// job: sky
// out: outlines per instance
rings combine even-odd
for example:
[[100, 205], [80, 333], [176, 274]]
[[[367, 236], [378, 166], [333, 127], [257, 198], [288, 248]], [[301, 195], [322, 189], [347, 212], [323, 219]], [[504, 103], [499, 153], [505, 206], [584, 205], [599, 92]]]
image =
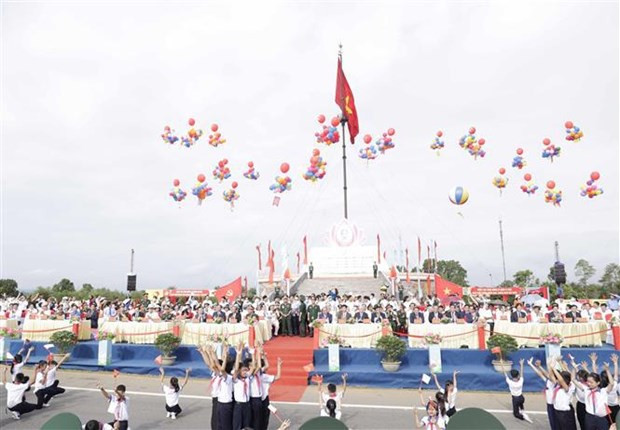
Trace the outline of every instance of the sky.
[[[334, 97], [338, 44], [343, 43], [343, 67], [355, 96], [361, 132], [355, 146], [348, 145], [349, 219], [363, 231], [369, 246], [378, 234], [391, 262], [400, 262], [400, 250], [408, 247], [414, 265], [418, 235], [425, 245], [436, 240], [439, 259], [456, 259], [467, 269], [470, 285], [495, 285], [503, 280], [498, 221], [503, 220], [507, 275], [528, 268], [543, 280], [554, 261], [554, 241], [558, 241], [570, 280], [578, 258], [593, 263], [598, 281], [606, 264], [619, 261], [619, 43], [618, 2], [301, 2], [207, 3], [185, 2], [4, 2], [2, 3], [1, 258], [0, 278], [15, 278], [23, 291], [53, 284], [66, 277], [78, 285], [125, 289], [131, 249], [135, 249], [138, 288], [210, 288], [242, 275], [255, 283], [259, 243], [264, 257], [269, 239], [277, 250], [287, 247], [293, 268], [305, 234], [310, 246], [323, 246], [328, 230], [343, 217], [341, 145], [316, 145], [317, 115], [336, 116]], [[193, 148], [165, 145], [160, 135], [167, 124], [183, 135], [190, 117], [204, 130], [216, 122], [228, 143], [214, 148], [203, 138]], [[367, 133], [376, 138], [393, 126], [395, 147], [373, 162], [360, 159], [357, 154]], [[487, 156], [475, 161], [457, 142], [473, 125], [486, 141]], [[284, 193], [277, 208], [269, 187], [284, 161], [291, 165], [292, 190]], [[301, 179], [315, 147], [328, 162], [326, 178], [314, 184]], [[578, 194], [592, 171], [600, 171], [603, 194], [591, 200]], [[204, 173], [214, 193], [200, 207], [191, 192], [199, 173]], [[550, 179], [564, 192], [561, 208], [545, 203], [542, 192]], [[221, 185], [210, 177], [215, 164], [227, 157], [233, 176]], [[540, 157], [545, 136], [563, 149], [554, 163]], [[470, 200], [460, 207], [449, 203], [448, 193], [458, 185], [469, 190]], [[579, 143], [565, 141], [564, 123], [570, 119], [586, 134]], [[180, 206], [167, 196], [176, 177], [189, 195]], [[221, 196], [233, 179], [239, 183], [234, 212]], [[520, 191], [524, 173], [531, 173], [540, 189], [531, 197]], [[490, 183], [502, 166], [510, 182], [501, 195]], [[429, 148], [438, 129], [444, 132], [445, 148], [439, 157]], [[517, 148], [522, 148], [528, 164], [522, 171], [510, 166]], [[257, 182], [241, 177], [250, 160], [262, 175]]]

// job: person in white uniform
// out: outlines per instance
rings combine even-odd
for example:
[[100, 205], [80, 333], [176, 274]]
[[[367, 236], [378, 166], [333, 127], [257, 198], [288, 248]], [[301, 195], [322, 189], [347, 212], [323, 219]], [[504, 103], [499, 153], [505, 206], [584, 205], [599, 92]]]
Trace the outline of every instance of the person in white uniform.
[[178, 378], [172, 377], [169, 384], [164, 384], [165, 372], [161, 366], [159, 369], [161, 376], [160, 381], [165, 397], [165, 408], [167, 413], [167, 417], [175, 420], [182, 411], [179, 405], [179, 394], [188, 382], [191, 369], [186, 369], [185, 378], [182, 384], [179, 384]]

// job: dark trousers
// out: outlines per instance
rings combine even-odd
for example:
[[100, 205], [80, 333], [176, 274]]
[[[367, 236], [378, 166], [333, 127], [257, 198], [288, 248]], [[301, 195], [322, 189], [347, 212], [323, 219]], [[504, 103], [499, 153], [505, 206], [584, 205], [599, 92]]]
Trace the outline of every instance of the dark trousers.
[[233, 402], [227, 403], [222, 403], [218, 401], [218, 430], [232, 430], [233, 412]]
[[213, 397], [212, 399], [212, 403], [211, 424], [211, 430], [218, 430], [218, 401], [217, 397]]
[[587, 430], [609, 430], [610, 425], [610, 421], [607, 416], [601, 417], [587, 413], [586, 412], [586, 417], [585, 421]]
[[557, 429], [566, 430], [577, 430], [577, 427], [575, 417], [575, 411], [571, 405], [570, 410], [566, 411], [561, 411], [555, 410], [555, 422], [557, 426]]
[[551, 430], [558, 430], [557, 424], [556, 421], [556, 417], [555, 410], [553, 404], [548, 404], [547, 402], [547, 414]]
[[[270, 413], [271, 413], [269, 409], [270, 401], [268, 396], [262, 401], [263, 409], [263, 427], [259, 430], [267, 430], [269, 426], [270, 417]], [[254, 430], [258, 430], [260, 429], [256, 429]]]
[[233, 415], [232, 426], [233, 430], [239, 430], [243, 429], [252, 425], [252, 410], [249, 402], [235, 402], [233, 409]]
[[[118, 421], [119, 423], [119, 429], [122, 430], [128, 430], [128, 421], [126, 420], [122, 421]], [[110, 422], [109, 425], [113, 427], [115, 422]]]
[[307, 335], [308, 331], [307, 315], [306, 314], [302, 314], [300, 320], [299, 331], [300, 329], [300, 335], [301, 337], [305, 337]]
[[169, 413], [173, 413], [176, 415], [180, 414], [182, 411], [182, 410], [178, 404], [173, 406], [170, 406], [166, 404], [165, 407], [167, 412]]
[[612, 422], [616, 423], [616, 414], [617, 416], [619, 409], [620, 411], [620, 406], [618, 405], [609, 405], [610, 413]]
[[251, 397], [250, 402], [251, 407], [252, 423], [252, 428], [256, 430], [262, 430], [263, 426], [263, 402], [261, 397]]
[[37, 409], [42, 409], [43, 405], [47, 402], [45, 400], [49, 395], [49, 388], [44, 388], [37, 391], [36, 391], [35, 395], [37, 399]]
[[455, 407], [452, 407], [446, 411], [446, 415], [449, 417], [451, 417], [456, 414], [457, 411]]
[[576, 411], [577, 419], [579, 423], [581, 430], [585, 430], [586, 428], [585, 420], [586, 412], [585, 403], [578, 401], [576, 404]]
[[300, 323], [300, 319], [298, 314], [293, 314], [292, 317], [292, 331], [293, 335], [299, 335]]
[[292, 323], [292, 319], [290, 315], [287, 317], [283, 317], [281, 323], [281, 330], [283, 335], [292, 335], [292, 326], [291, 328]]
[[31, 412], [36, 409], [37, 409], [37, 405], [31, 403], [27, 403], [24, 399], [22, 402], [18, 404], [11, 408], [8, 408], [10, 411], [17, 412], [21, 415]]
[[522, 394], [519, 396], [512, 396], [512, 400], [513, 412], [514, 417], [521, 420], [524, 420], [524, 418], [521, 412], [521, 411], [524, 407], [524, 402], [525, 400]]
[[65, 392], [65, 389], [62, 388], [58, 386], [60, 381], [56, 380], [55, 380], [53, 384], [45, 389], [46, 391], [46, 395], [44, 399], [44, 403], [48, 403], [51, 398], [56, 395], [61, 394]]

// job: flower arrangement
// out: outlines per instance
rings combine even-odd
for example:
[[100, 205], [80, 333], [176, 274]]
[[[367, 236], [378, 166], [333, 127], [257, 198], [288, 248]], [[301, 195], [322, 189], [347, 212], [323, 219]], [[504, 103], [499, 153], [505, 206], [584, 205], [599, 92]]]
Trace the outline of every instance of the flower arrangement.
[[116, 336], [114, 333], [105, 331], [99, 331], [97, 336], [97, 340], [102, 341], [109, 340], [109, 341], [113, 340]]
[[247, 324], [249, 325], [253, 325], [258, 322], [258, 318], [256, 314], [251, 314], [251, 315], [247, 317]]
[[436, 345], [441, 343], [442, 341], [442, 335], [438, 334], [429, 333], [424, 336], [424, 343], [428, 345]]
[[6, 327], [2, 327], [1, 329], [0, 327], [0, 338], [6, 338], [13, 339], [18, 337], [19, 336], [19, 332], [10, 328]]
[[381, 322], [382, 327], [390, 327], [391, 325], [389, 320], [387, 319], [383, 319]]
[[562, 343], [564, 339], [563, 338], [559, 333], [547, 333], [540, 336], [540, 343], [543, 344], [551, 344], [558, 345]]
[[325, 339], [323, 339], [322, 344], [323, 347], [327, 347], [327, 345], [333, 344], [337, 344], [340, 346], [345, 346], [346, 343], [345, 343], [344, 339], [335, 334], [331, 334]]
[[219, 334], [209, 334], [207, 337], [207, 342], [218, 343], [222, 343], [225, 339], [225, 337]]
[[614, 316], [609, 320], [610, 325], [613, 327], [615, 327], [620, 326], [620, 319], [618, 317]]
[[324, 325], [323, 324], [322, 320], [317, 319], [317, 320], [312, 321], [311, 326], [316, 329], [320, 328]]
[[346, 321], [347, 324], [355, 324], [356, 322], [355, 318], [351, 317], [352, 318], [348, 318]]
[[452, 319], [450, 318], [445, 317], [441, 318], [440, 322], [443, 324], [448, 324], [452, 322]]
[[223, 319], [220, 317], [215, 317], [213, 320], [214, 323], [217, 324], [221, 324], [223, 323]]

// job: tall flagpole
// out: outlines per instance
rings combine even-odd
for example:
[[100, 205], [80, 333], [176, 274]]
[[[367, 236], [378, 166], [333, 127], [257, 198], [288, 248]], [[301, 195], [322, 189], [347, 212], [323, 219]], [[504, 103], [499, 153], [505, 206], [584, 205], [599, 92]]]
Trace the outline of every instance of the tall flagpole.
[[[346, 161], [346, 148], [345, 129], [345, 125], [348, 120], [344, 111], [342, 111], [341, 123], [342, 129], [342, 144], [343, 154], [342, 158], [343, 162], [343, 178], [344, 182], [343, 186], [344, 196], [344, 218], [348, 219], [347, 191]], [[339, 44], [339, 58], [342, 62], [342, 44]]]

